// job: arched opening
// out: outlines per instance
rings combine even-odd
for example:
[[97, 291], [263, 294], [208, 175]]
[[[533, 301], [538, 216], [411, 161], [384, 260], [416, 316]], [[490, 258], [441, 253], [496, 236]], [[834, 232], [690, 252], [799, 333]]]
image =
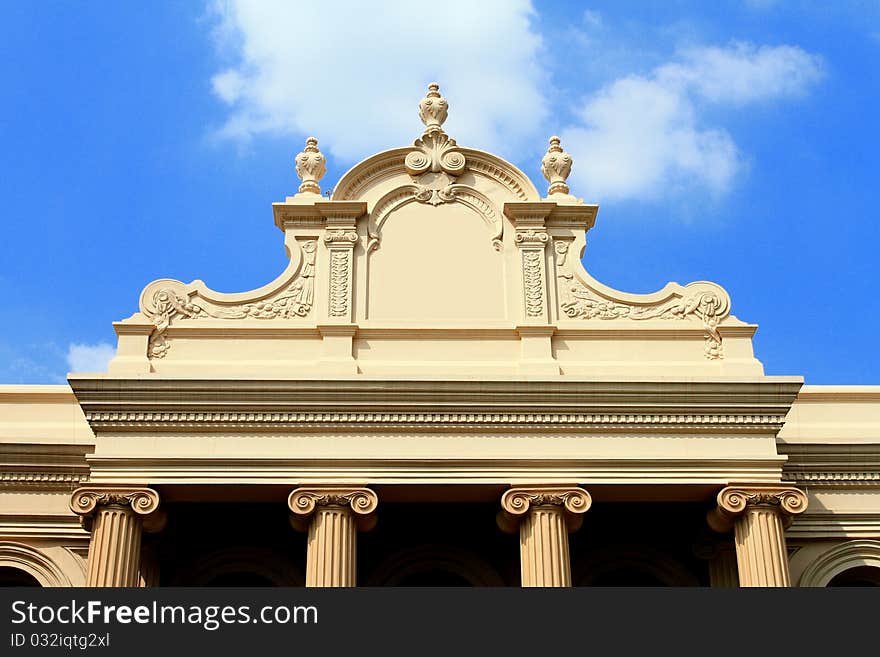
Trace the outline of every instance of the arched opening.
[[41, 587], [40, 582], [34, 576], [27, 572], [17, 568], [6, 566], [0, 566], [0, 587]]
[[470, 587], [474, 584], [462, 575], [442, 569], [427, 569], [419, 572], [415, 572], [398, 579], [394, 585], [404, 587]]
[[601, 573], [590, 582], [590, 586], [599, 587], [656, 587], [667, 586], [667, 583], [653, 573], [643, 569], [622, 567], [623, 568], [612, 568]]
[[210, 587], [273, 587], [278, 585], [269, 578], [254, 572], [240, 571], [242, 572], [226, 572], [204, 582], [203, 586]]
[[880, 587], [880, 567], [870, 566], [860, 566], [848, 569], [834, 576], [828, 584], [827, 587]]

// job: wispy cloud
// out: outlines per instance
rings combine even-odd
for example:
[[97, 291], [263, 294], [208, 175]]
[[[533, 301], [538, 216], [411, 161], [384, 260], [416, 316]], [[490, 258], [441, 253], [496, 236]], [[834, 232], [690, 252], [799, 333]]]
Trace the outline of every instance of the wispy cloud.
[[316, 135], [323, 148], [344, 159], [355, 160], [382, 149], [411, 142], [421, 128], [414, 107], [428, 83], [436, 79], [452, 105], [447, 130], [462, 143], [475, 144], [512, 155], [517, 146], [541, 137], [540, 127], [547, 112], [544, 88], [547, 75], [537, 60], [542, 41], [532, 25], [533, 9], [527, 0], [451, 0], [442, 4], [443, 19], [437, 20], [424, 5], [406, 0], [393, 0], [376, 5], [358, 1], [314, 3], [234, 0], [215, 6], [218, 36], [225, 50], [235, 53], [235, 63], [213, 76], [213, 92], [231, 108], [226, 123], [219, 129], [219, 135], [245, 140], [260, 133]]
[[583, 100], [577, 115], [580, 121], [563, 132], [564, 142], [576, 161], [573, 177], [578, 193], [598, 200], [656, 198], [680, 191], [706, 190], [716, 195], [726, 192], [743, 165], [743, 158], [731, 135], [722, 127], [706, 125], [704, 114], [708, 107], [741, 107], [760, 102], [802, 96], [824, 76], [822, 59], [793, 46], [761, 47], [744, 43], [736, 43], [726, 47], [691, 48], [681, 52], [675, 60], [659, 66], [646, 76], [633, 75], [616, 80]]
[[115, 355], [115, 349], [112, 345], [102, 342], [93, 345], [73, 343], [69, 345], [66, 359], [71, 372], [103, 372], [107, 370], [107, 366], [109, 362]]

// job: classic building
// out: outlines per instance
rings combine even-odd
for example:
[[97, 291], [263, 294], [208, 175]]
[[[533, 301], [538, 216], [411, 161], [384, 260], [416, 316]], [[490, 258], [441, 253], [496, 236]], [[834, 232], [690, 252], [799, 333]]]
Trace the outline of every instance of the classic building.
[[566, 181], [573, 161], [554, 136], [540, 166], [550, 185], [544, 196], [518, 168], [492, 154], [460, 146], [443, 131], [448, 105], [433, 84], [418, 107], [425, 131], [412, 145], [372, 155], [345, 174], [326, 199], [319, 186], [326, 164], [314, 138], [296, 158], [300, 192], [272, 206], [290, 263], [275, 280], [250, 292], [223, 295], [198, 281], [156, 280], [142, 291], [138, 312], [114, 325], [119, 345], [106, 373], [70, 373], [68, 386], [0, 386], [0, 575], [5, 583], [51, 586], [283, 585], [330, 586], [436, 585], [557, 586], [579, 585], [808, 586], [880, 584], [880, 387], [804, 386], [800, 376], [766, 376], [751, 347], [756, 326], [733, 317], [728, 294], [715, 283], [670, 284], [652, 295], [622, 293], [590, 277], [580, 262], [599, 209], [570, 194]]

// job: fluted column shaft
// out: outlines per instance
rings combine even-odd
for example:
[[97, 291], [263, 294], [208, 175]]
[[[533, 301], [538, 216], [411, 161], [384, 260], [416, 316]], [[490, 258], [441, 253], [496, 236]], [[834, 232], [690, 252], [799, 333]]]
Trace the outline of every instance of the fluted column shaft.
[[710, 586], [714, 588], [739, 588], [738, 570], [736, 552], [732, 549], [720, 549], [715, 557], [709, 560], [709, 570]]
[[318, 508], [309, 526], [306, 577], [306, 587], [352, 587], [356, 585], [356, 538], [357, 530], [353, 512], [348, 508], [333, 505]]
[[141, 556], [141, 540], [144, 516], [155, 512], [159, 503], [158, 492], [148, 488], [141, 488], [92, 486], [77, 489], [71, 497], [71, 509], [83, 517], [85, 527], [91, 531], [87, 571], [86, 587], [131, 587], [139, 585], [139, 572]]
[[790, 587], [789, 565], [784, 533], [786, 523], [795, 514], [803, 513], [807, 507], [807, 496], [797, 488], [781, 485], [744, 485], [725, 488], [717, 495], [718, 507], [709, 515], [709, 525], [718, 531], [728, 530], [732, 524], [734, 530], [739, 582], [741, 587]]
[[137, 586], [140, 564], [141, 530], [141, 521], [131, 509], [117, 505], [108, 505], [99, 508], [94, 517], [89, 551], [86, 587], [120, 587]]
[[790, 587], [790, 579], [782, 518], [775, 508], [752, 506], [734, 522], [735, 538], [738, 570], [743, 586]]
[[306, 587], [352, 587], [356, 585], [356, 547], [358, 530], [365, 531], [371, 528], [374, 523], [378, 499], [374, 492], [366, 488], [336, 487], [298, 488], [290, 494], [288, 504], [295, 518], [306, 521], [308, 526], [308, 537], [306, 579]]
[[507, 531], [520, 531], [521, 585], [525, 587], [571, 587], [571, 571], [568, 538], [568, 534], [580, 526], [582, 514], [590, 508], [591, 498], [585, 490], [575, 487], [522, 487], [509, 489], [502, 498], [502, 510], [498, 520], [501, 527]]
[[521, 579], [523, 586], [554, 587], [571, 587], [571, 575], [568, 534], [564, 513], [561, 507], [546, 505], [532, 507], [527, 515], [520, 523]]

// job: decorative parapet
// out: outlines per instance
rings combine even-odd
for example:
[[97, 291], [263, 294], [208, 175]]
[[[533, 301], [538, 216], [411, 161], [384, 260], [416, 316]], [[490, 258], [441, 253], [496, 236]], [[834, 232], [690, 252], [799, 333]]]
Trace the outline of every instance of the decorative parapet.
[[721, 334], [718, 329], [720, 323], [730, 313], [730, 298], [726, 291], [715, 283], [701, 281], [682, 286], [672, 282], [659, 292], [645, 295], [626, 294], [607, 287], [595, 280], [584, 270], [579, 261], [569, 257], [570, 242], [557, 241], [554, 247], [558, 285], [560, 314], [568, 319], [593, 321], [622, 320], [641, 321], [655, 319], [678, 321], [701, 321], [705, 334], [705, 357], [711, 360], [724, 358], [724, 354]]
[[149, 284], [143, 291], [140, 298], [140, 310], [155, 326], [149, 340], [148, 358], [163, 358], [171, 347], [165, 337], [168, 329], [176, 322], [193, 319], [210, 318], [230, 320], [253, 319], [261, 320], [305, 318], [309, 315], [314, 303], [315, 267], [317, 244], [315, 240], [297, 242], [300, 251], [299, 256], [276, 281], [241, 300], [242, 294], [228, 295], [211, 291], [199, 280], [188, 285], [173, 279], [160, 279]]

